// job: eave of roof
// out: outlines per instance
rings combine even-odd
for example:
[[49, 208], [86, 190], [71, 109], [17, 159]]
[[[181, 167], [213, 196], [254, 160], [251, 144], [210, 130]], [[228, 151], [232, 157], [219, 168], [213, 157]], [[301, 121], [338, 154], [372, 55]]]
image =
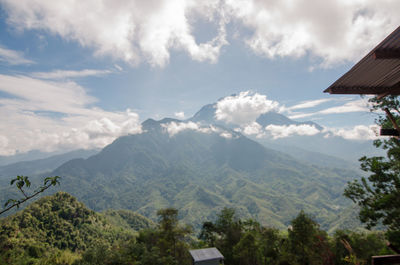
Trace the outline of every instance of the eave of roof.
[[324, 92], [332, 94], [351, 94], [400, 95], [400, 27], [399, 27], [394, 31], [352, 68], [324, 91]]

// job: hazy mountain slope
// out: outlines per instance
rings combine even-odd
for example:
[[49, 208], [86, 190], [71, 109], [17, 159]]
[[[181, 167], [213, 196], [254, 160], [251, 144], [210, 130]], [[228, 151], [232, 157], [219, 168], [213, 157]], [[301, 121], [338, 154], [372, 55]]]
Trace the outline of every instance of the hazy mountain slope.
[[99, 150], [76, 150], [62, 154], [51, 156], [46, 158], [28, 161], [23, 161], [6, 165], [4, 166], [0, 166], [0, 178], [3, 176], [10, 178], [12, 178], [18, 175], [29, 175], [29, 176], [46, 172], [51, 171], [55, 169], [64, 163], [72, 159], [79, 158], [87, 158], [99, 152]]
[[320, 130], [324, 129], [320, 125], [316, 123], [311, 121], [301, 122], [295, 121], [281, 114], [274, 112], [268, 112], [259, 116], [256, 121], [258, 123], [262, 126], [264, 127], [272, 124], [275, 125], [299, 125], [304, 124], [313, 126], [318, 129]]
[[321, 167], [338, 168], [344, 168], [359, 171], [360, 167], [360, 163], [347, 160], [317, 152], [310, 151], [294, 146], [283, 145], [275, 144], [271, 142], [266, 143], [267, 147], [287, 154], [297, 159], [297, 160]]
[[157, 209], [173, 206], [178, 208], [183, 221], [198, 227], [203, 222], [211, 218], [225, 206], [237, 208], [242, 217], [256, 217], [260, 222], [282, 228], [302, 209], [316, 216], [317, 220], [327, 229], [330, 224], [323, 221], [331, 220], [351, 203], [341, 196], [345, 183], [357, 175], [353, 171], [321, 168], [300, 162], [282, 153], [267, 148], [231, 130], [232, 138], [221, 137], [219, 133], [202, 133], [191, 130], [186, 130], [171, 136], [166, 132], [165, 123], [148, 120], [142, 124], [146, 133], [121, 137], [105, 148], [99, 153], [87, 159], [78, 159], [66, 162], [51, 174], [63, 176], [60, 188], [76, 196], [94, 210], [102, 210], [112, 208], [133, 210], [155, 220]]
[[[270, 136], [258, 138], [254, 135], [250, 137], [254, 140], [261, 143], [267, 147], [270, 145], [281, 146], [282, 151], [285, 147], [296, 147], [307, 151], [319, 153], [340, 158], [351, 161], [351, 163], [356, 163], [361, 156], [366, 155], [380, 155], [383, 153], [374, 147], [371, 140], [359, 141], [349, 140], [336, 136], [325, 137], [324, 133], [317, 133], [319, 134], [309, 136], [305, 135], [292, 135], [288, 137], [274, 139]], [[259, 116], [255, 121], [264, 128], [269, 125], [287, 126], [292, 125], [311, 125], [321, 131], [323, 127], [315, 122], [309, 121], [295, 121], [279, 113], [273, 112], [268, 112]], [[219, 124], [232, 129], [240, 127], [238, 124], [228, 124], [223, 121], [216, 118], [216, 103], [203, 106], [192, 118], [187, 120], [190, 121], [206, 124]], [[310, 155], [305, 152], [302, 156], [306, 156]], [[323, 163], [329, 163], [329, 158], [328, 161], [324, 161]], [[296, 151], [299, 153], [300, 149]]]

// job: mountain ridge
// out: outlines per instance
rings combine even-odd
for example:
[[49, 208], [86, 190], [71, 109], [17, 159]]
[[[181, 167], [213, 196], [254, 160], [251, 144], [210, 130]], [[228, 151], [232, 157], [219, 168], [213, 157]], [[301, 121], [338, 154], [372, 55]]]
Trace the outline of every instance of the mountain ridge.
[[144, 124], [147, 131], [141, 134], [120, 137], [97, 154], [87, 159], [72, 160], [59, 167], [51, 174], [63, 176], [62, 189], [76, 196], [94, 210], [102, 210], [112, 208], [133, 210], [155, 220], [156, 210], [167, 207], [177, 207], [180, 211], [184, 222], [192, 224], [197, 228], [205, 221], [211, 218], [224, 207], [235, 207], [243, 217], [253, 217], [265, 224], [271, 224], [279, 228], [284, 228], [289, 220], [294, 217], [299, 209], [303, 209], [315, 215], [322, 225], [329, 229], [329, 220], [333, 220], [339, 212], [351, 204], [340, 195], [347, 181], [354, 178], [355, 172], [343, 169], [327, 169], [305, 164], [283, 153], [267, 148], [240, 134], [229, 129], [225, 130], [239, 137], [223, 138], [219, 132], [205, 131], [209, 127], [183, 130], [172, 136], [168, 134], [167, 127], [171, 122], [184, 123], [177, 120], [167, 120], [161, 121], [147, 120]]

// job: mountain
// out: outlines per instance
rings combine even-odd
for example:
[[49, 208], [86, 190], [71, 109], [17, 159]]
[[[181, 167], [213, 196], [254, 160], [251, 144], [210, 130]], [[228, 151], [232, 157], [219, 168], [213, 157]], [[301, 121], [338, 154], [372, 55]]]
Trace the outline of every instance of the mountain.
[[3, 177], [11, 178], [20, 175], [29, 175], [39, 174], [51, 171], [55, 169], [64, 163], [72, 159], [79, 158], [88, 158], [100, 151], [96, 149], [94, 150], [76, 150], [61, 154], [50, 156], [45, 158], [27, 161], [22, 161], [5, 165], [0, 167], [0, 178]]
[[343, 168], [357, 171], [362, 173], [360, 169], [360, 164], [357, 162], [346, 160], [335, 156], [327, 155], [322, 153], [310, 151], [295, 146], [291, 146], [282, 144], [277, 144], [271, 141], [266, 143], [269, 148], [288, 154], [300, 161], [316, 166], [320, 167], [337, 168]]
[[157, 121], [149, 119], [142, 124], [145, 133], [120, 137], [98, 153], [86, 159], [75, 159], [65, 163], [49, 174], [62, 176], [60, 189], [71, 193], [93, 210], [120, 209], [129, 209], [155, 220], [157, 210], [166, 207], [177, 207], [183, 222], [191, 224], [198, 229], [204, 221], [213, 219], [224, 206], [236, 208], [241, 217], [252, 217], [264, 224], [284, 229], [289, 221], [302, 209], [314, 215], [323, 228], [329, 229], [331, 222], [336, 221], [338, 215], [353, 203], [342, 197], [343, 188], [348, 180], [354, 179], [358, 174], [353, 171], [340, 168], [332, 169], [319, 167], [302, 162], [280, 152], [267, 148], [235, 131], [220, 126], [184, 127], [188, 124], [172, 119]]
[[292, 120], [285, 116], [276, 112], [271, 111], [260, 115], [256, 120], [257, 123], [264, 127], [270, 125], [308, 125], [313, 126], [319, 130], [323, 130], [323, 127], [316, 123], [311, 121], [300, 122]]
[[[285, 116], [279, 113], [271, 111], [260, 115], [255, 121], [264, 127], [271, 124], [276, 125], [299, 125], [304, 124], [314, 126], [318, 129], [322, 131], [323, 127], [311, 121], [301, 122], [296, 121], [292, 120]], [[228, 124], [221, 120], [216, 119], [215, 110], [216, 112], [216, 103], [212, 104], [209, 104], [202, 107], [198, 112], [194, 114], [195, 115], [186, 121], [199, 122], [205, 124], [219, 124], [228, 127], [234, 128], [238, 124]]]
[[[338, 136], [330, 135], [328, 138], [325, 133], [322, 133], [324, 128], [320, 125], [311, 121], [296, 121], [289, 118], [282, 114], [276, 112], [270, 111], [259, 116], [255, 121], [263, 128], [269, 125], [285, 126], [296, 125], [309, 125], [314, 127], [321, 132], [313, 135], [291, 135], [287, 137], [277, 138], [270, 136], [258, 137], [258, 135], [249, 135], [250, 138], [268, 147], [273, 146], [278, 147], [277, 149], [288, 154], [292, 155], [291, 149], [297, 148], [296, 152], [298, 155], [301, 149], [307, 152], [300, 156], [310, 156], [310, 152], [343, 159], [349, 161], [354, 164], [358, 163], [358, 159], [363, 156], [382, 155], [382, 151], [374, 147], [371, 140], [348, 140]], [[231, 129], [240, 128], [240, 124], [225, 123], [224, 121], [216, 119], [216, 103], [203, 106], [194, 116], [186, 120], [203, 124], [204, 125], [217, 124]], [[316, 160], [321, 160], [321, 157], [316, 156]], [[329, 163], [329, 159], [323, 163]]]

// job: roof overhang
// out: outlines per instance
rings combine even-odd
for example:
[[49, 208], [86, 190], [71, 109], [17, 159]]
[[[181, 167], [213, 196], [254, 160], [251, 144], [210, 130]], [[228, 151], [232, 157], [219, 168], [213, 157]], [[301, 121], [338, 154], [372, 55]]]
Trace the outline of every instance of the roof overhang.
[[332, 94], [350, 94], [373, 95], [378, 95], [382, 96], [391, 95], [400, 95], [400, 27], [399, 27], [394, 31], [377, 46], [346, 73], [325, 90], [324, 92]]

